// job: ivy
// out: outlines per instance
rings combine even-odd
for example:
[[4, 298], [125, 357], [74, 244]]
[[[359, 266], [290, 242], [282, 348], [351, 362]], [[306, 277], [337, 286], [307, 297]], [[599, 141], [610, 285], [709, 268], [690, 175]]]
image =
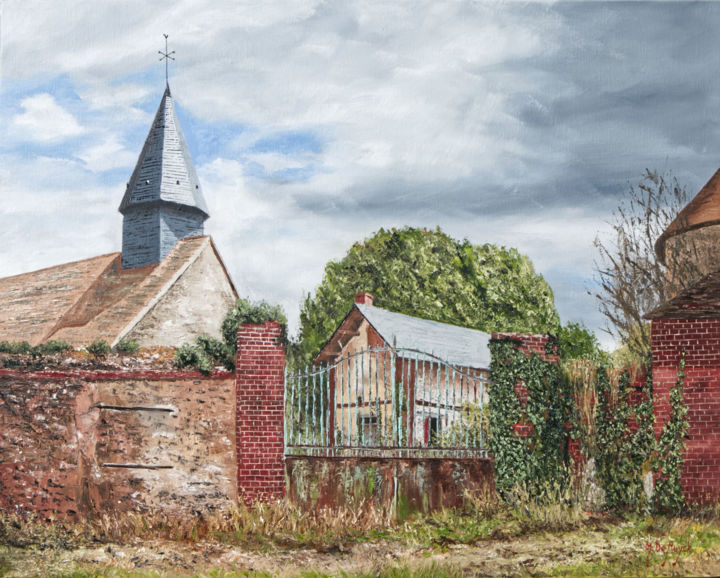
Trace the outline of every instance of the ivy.
[[655, 509], [659, 511], [675, 513], [681, 510], [685, 504], [684, 496], [681, 484], [681, 480], [685, 439], [689, 426], [687, 419], [688, 410], [684, 401], [685, 359], [684, 351], [679, 362], [677, 379], [674, 387], [670, 391], [670, 417], [663, 430], [658, 441], [657, 456], [654, 466], [656, 477], [655, 491], [653, 496]]
[[[518, 349], [516, 341], [506, 339], [490, 341], [491, 359], [490, 376], [492, 383], [489, 393], [490, 427], [491, 433], [490, 448], [494, 457], [496, 486], [501, 495], [505, 495], [519, 487], [538, 496], [542, 489], [554, 482], [567, 483], [569, 459], [568, 449], [569, 423], [572, 413], [572, 399], [568, 382], [561, 373], [557, 363], [546, 361], [536, 354], [527, 355]], [[515, 388], [527, 389], [527, 397], [523, 402], [519, 398]]]
[[[601, 367], [597, 370], [596, 387], [598, 398], [596, 420], [597, 436], [596, 459], [597, 477], [600, 485], [604, 491], [606, 507], [613, 510], [628, 511], [636, 511], [647, 510], [650, 506], [643, 484], [644, 475], [649, 471], [655, 443], [653, 430], [654, 418], [652, 402], [652, 372], [647, 368], [645, 384], [641, 392], [642, 400], [633, 406], [630, 399], [630, 372], [624, 371], [617, 380], [617, 386], [613, 388], [606, 367]], [[636, 428], [630, 427], [633, 420]]]

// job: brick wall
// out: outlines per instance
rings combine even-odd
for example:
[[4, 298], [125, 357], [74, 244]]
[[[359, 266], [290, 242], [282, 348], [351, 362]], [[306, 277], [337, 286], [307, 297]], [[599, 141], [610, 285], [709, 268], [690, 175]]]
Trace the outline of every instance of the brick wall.
[[546, 335], [513, 333], [497, 332], [492, 334], [492, 339], [516, 341], [518, 344], [517, 348], [527, 354], [534, 353], [538, 355], [546, 361], [558, 362], [559, 358], [557, 354], [547, 354], [546, 351], [547, 344], [550, 338]]
[[46, 517], [55, 514], [70, 516], [160, 508], [172, 512], [197, 513], [224, 507], [236, 499], [234, 420], [234, 377], [226, 373], [205, 377], [196, 372], [126, 371], [52, 371], [30, 372], [0, 370], [0, 508], [7, 510], [33, 510]]
[[685, 401], [688, 407], [689, 428], [682, 479], [683, 489], [688, 502], [720, 502], [720, 319], [660, 319], [652, 322], [653, 374], [657, 436], [669, 417], [669, 390], [676, 383], [679, 360], [684, 349], [686, 355]]
[[237, 469], [238, 493], [246, 503], [283, 498], [285, 491], [284, 464], [284, 382], [285, 354], [282, 339], [282, 327], [276, 321], [262, 324], [245, 324], [238, 330], [238, 346], [236, 370], [236, 392], [237, 398], [236, 431], [238, 464]]
[[[535, 354], [539, 356], [545, 361], [553, 363], [559, 363], [559, 356], [556, 348], [553, 348], [554, 353], [547, 353], [550, 337], [546, 335], [497, 332], [492, 334], [492, 339], [513, 341], [517, 343], [516, 348], [528, 355]], [[581, 465], [584, 461], [580, 448], [579, 440], [569, 438], [568, 443], [568, 450], [575, 464]], [[526, 437], [535, 433], [532, 423], [517, 423], [512, 427], [520, 437]], [[514, 391], [522, 407], [526, 404], [529, 393], [524, 383], [518, 382], [515, 386]]]

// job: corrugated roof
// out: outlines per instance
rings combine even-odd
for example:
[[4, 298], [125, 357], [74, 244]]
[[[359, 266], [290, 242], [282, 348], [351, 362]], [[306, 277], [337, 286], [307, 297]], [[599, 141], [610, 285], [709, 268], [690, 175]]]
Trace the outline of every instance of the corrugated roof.
[[683, 232], [720, 223], [720, 170], [718, 170], [692, 200], [680, 212], [656, 241], [655, 250], [659, 259], [664, 262], [665, 245], [668, 239]]
[[162, 201], [195, 208], [202, 212], [207, 217], [209, 213], [175, 110], [169, 87], [167, 87], [121, 203], [119, 210], [123, 214], [131, 206]]
[[389, 311], [373, 306], [355, 304], [355, 306], [384, 340], [389, 345], [399, 348], [416, 349], [427, 353], [431, 353], [453, 365], [472, 368], [487, 369], [490, 365], [490, 353], [488, 344], [491, 336], [481, 331], [423, 319]]

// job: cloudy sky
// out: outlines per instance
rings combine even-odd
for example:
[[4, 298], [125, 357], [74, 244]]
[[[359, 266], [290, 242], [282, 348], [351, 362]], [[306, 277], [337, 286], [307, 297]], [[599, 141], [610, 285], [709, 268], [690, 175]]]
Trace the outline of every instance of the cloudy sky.
[[120, 250], [122, 216], [116, 211], [164, 90], [164, 68], [157, 58], [166, 34], [178, 60], [170, 66], [170, 84], [211, 213], [205, 229], [213, 236], [242, 295], [282, 303], [296, 327], [300, 301], [319, 284], [326, 261], [342, 257], [350, 245], [384, 226], [440, 227], [453, 237], [517, 247], [550, 283], [563, 321], [582, 321], [595, 330], [604, 323], [591, 296], [595, 235], [605, 233], [612, 210], [646, 168], [671, 169], [693, 195], [720, 165], [720, 3], [576, 3], [396, 1], [144, 0], [0, 0], [0, 277]]

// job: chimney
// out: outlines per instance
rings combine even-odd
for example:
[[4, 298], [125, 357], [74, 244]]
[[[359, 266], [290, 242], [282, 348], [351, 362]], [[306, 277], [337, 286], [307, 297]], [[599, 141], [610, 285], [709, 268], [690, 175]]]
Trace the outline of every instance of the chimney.
[[372, 294], [366, 292], [363, 292], [355, 294], [354, 301], [357, 304], [361, 304], [369, 306], [373, 306], [374, 299]]

